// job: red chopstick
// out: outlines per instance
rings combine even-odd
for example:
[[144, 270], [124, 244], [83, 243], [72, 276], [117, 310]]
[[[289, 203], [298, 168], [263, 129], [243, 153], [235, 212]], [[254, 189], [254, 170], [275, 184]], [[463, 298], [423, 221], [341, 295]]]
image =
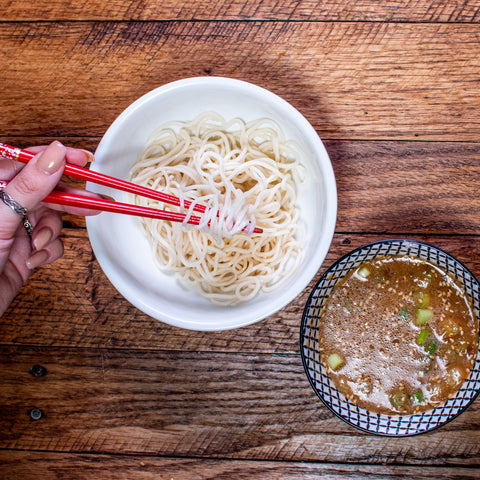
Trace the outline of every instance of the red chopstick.
[[[160, 192], [138, 185], [87, 169], [72, 164], [66, 163], [64, 173], [69, 176], [101, 185], [136, 194], [149, 198], [155, 199], [172, 205], [181, 206], [180, 199], [174, 196]], [[27, 163], [35, 154], [19, 148], [0, 143], [0, 156], [9, 159]], [[197, 203], [192, 210], [204, 213], [206, 210], [206, 206]], [[189, 208], [192, 202], [185, 200], [184, 207]]]
[[[61, 205], [88, 208], [96, 210], [133, 215], [134, 216], [146, 217], [155, 219], [168, 220], [176, 222], [182, 222], [187, 218], [185, 214], [154, 209], [152, 208], [112, 201], [63, 192], [57, 191], [52, 191], [44, 200], [44, 202]], [[187, 223], [194, 225], [198, 225], [202, 217], [192, 216], [191, 215]]]
[[[182, 222], [187, 218], [185, 214], [161, 210], [113, 201], [64, 192], [55, 190], [45, 197], [44, 202], [66, 206], [70, 206], [110, 212], [127, 214], [131, 215], [178, 222]], [[191, 216], [187, 223], [197, 226], [202, 218], [195, 216]], [[0, 180], [0, 190], [6, 187], [8, 182]]]
[[[45, 198], [44, 202], [56, 204], [131, 215], [178, 222], [184, 222], [186, 214], [161, 210], [113, 201], [64, 192], [55, 190]], [[64, 171], [67, 175], [94, 183], [133, 193], [177, 206], [181, 205], [180, 199], [176, 197], [96, 172], [67, 163]], [[0, 156], [9, 159], [26, 163], [36, 154], [0, 143]], [[200, 223], [201, 217], [191, 216], [186, 223], [196, 225]], [[206, 212], [206, 206], [197, 203], [192, 209], [201, 212]], [[187, 208], [193, 203], [185, 199], [184, 206]], [[255, 227], [254, 233], [263, 233], [261, 228]], [[4, 188], [8, 182], [0, 181], [0, 188]]]

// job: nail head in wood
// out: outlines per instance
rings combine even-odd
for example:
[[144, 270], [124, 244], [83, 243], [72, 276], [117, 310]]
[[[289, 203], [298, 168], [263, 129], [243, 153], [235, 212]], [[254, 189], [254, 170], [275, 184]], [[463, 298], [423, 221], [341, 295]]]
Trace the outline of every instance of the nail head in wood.
[[42, 411], [38, 408], [33, 408], [30, 412], [30, 416], [32, 419], [33, 420], [39, 420], [43, 415]]
[[40, 365], [34, 365], [30, 370], [31, 375], [35, 377], [40, 377], [45, 376], [47, 372], [46, 368]]

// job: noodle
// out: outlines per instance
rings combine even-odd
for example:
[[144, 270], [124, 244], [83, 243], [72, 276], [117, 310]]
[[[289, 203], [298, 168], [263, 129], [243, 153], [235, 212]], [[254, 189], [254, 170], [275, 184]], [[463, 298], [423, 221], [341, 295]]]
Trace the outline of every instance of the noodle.
[[[300, 260], [300, 242], [299, 215], [296, 205], [296, 187], [300, 180], [301, 167], [298, 148], [290, 141], [286, 141], [280, 127], [270, 119], [261, 119], [246, 123], [240, 119], [226, 120], [216, 113], [208, 112], [189, 122], [168, 122], [152, 133], [131, 170], [129, 179], [135, 183], [180, 197], [181, 209], [189, 218], [196, 203], [208, 206], [198, 227], [179, 223], [142, 218], [142, 225], [151, 244], [159, 267], [165, 271], [174, 272], [181, 283], [196, 286], [202, 295], [219, 305], [232, 305], [252, 299], [261, 291], [268, 292], [276, 288], [295, 271]], [[136, 204], [154, 208], [171, 209], [175, 208], [151, 199], [135, 197]], [[183, 204], [188, 199], [192, 204], [186, 212]], [[262, 228], [264, 233], [252, 233], [255, 226]]]

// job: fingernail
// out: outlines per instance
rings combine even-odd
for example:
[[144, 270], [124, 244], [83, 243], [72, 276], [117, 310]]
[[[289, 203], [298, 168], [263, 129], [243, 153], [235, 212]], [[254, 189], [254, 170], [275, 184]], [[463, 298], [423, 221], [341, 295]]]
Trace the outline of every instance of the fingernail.
[[53, 233], [51, 229], [47, 227], [45, 227], [41, 229], [36, 233], [35, 237], [32, 242], [34, 247], [37, 251], [39, 251], [46, 247], [51, 240], [53, 236]]
[[26, 262], [26, 264], [29, 269], [33, 269], [41, 265], [47, 261], [48, 259], [48, 253], [44, 249], [33, 254]]
[[37, 165], [45, 174], [50, 175], [56, 172], [64, 165], [65, 161], [65, 148], [59, 141], [55, 141], [50, 144], [48, 148], [41, 153], [37, 161]]
[[81, 150], [85, 155], [87, 159], [87, 163], [88, 162], [90, 163], [94, 161], [94, 155], [90, 152], [86, 150], [82, 149]]

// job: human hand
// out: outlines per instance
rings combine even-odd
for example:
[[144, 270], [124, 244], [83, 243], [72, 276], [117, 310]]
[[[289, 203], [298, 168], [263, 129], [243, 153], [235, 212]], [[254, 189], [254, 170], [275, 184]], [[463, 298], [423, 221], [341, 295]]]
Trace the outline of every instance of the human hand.
[[[62, 227], [61, 215], [59, 211], [62, 207], [40, 203], [60, 182], [66, 161], [83, 167], [92, 156], [86, 151], [64, 147], [60, 142], [54, 142], [47, 147], [36, 147], [29, 149], [35, 156], [25, 165], [9, 160], [0, 160], [0, 179], [10, 182], [4, 190], [6, 203], [0, 199], [0, 316], [2, 315], [34, 268], [53, 262], [63, 255], [63, 245], [59, 237]], [[27, 217], [33, 228], [30, 238], [24, 227], [22, 213], [16, 213], [12, 207], [6, 204], [11, 202], [28, 211]], [[80, 215], [91, 215], [99, 212], [73, 207], [63, 207], [69, 213]], [[80, 190], [64, 186], [58, 187], [73, 193]], [[92, 193], [93, 197], [99, 197]]]

